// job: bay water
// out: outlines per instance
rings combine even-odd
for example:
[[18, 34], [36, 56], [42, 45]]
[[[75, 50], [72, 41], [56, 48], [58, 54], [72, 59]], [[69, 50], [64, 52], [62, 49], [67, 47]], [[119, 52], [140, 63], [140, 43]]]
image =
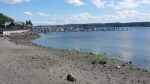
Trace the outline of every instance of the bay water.
[[56, 48], [63, 49], [70, 49], [81, 50], [85, 52], [90, 52], [99, 55], [104, 55], [111, 58], [121, 60], [126, 62], [131, 61], [133, 62], [133, 65], [147, 69], [149, 69], [150, 67], [150, 28], [148, 27], [143, 27], [145, 28], [140, 27], [136, 28], [132, 28], [132, 31], [103, 31], [85, 32], [53, 32], [48, 34], [44, 34], [40, 33], [41, 37], [34, 40], [32, 42], [43, 46]]

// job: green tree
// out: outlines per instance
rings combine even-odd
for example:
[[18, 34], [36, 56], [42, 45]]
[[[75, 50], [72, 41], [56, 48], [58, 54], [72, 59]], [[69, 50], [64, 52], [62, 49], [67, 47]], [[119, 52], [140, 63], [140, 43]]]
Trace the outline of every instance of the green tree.
[[30, 19], [29, 22], [29, 23], [31, 26], [32, 28], [33, 25]]
[[32, 28], [33, 25], [30, 19], [29, 21], [27, 20], [26, 20], [26, 28]]
[[0, 14], [0, 27], [2, 27], [2, 25], [6, 22], [13, 22], [15, 20], [13, 19], [12, 18], [2, 14], [1, 12]]

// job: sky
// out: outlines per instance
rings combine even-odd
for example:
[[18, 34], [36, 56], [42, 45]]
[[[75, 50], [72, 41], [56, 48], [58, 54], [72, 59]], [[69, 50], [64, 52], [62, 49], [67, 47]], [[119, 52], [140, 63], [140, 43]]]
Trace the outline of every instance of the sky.
[[90, 23], [108, 23], [113, 22], [111, 23], [120, 22], [133, 22], [150, 21], [150, 0], [0, 0], [0, 13], [2, 13], [12, 18], [16, 21], [21, 21], [25, 22], [27, 20], [31, 20], [34, 25], [51, 25], [70, 24], [76, 24], [81, 23], [79, 24]]

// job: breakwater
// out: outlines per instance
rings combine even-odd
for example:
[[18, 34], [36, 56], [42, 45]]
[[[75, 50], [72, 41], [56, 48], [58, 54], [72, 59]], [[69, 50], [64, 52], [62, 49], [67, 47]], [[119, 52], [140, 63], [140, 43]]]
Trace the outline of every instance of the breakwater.
[[7, 30], [8, 31], [3, 31], [3, 35], [9, 35], [14, 33], [18, 33], [27, 32], [29, 30], [15, 30], [11, 31]]

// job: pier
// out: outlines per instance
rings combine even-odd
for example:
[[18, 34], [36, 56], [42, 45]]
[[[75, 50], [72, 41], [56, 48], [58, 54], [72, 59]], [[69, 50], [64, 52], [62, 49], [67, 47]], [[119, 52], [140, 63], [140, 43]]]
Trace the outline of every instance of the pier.
[[31, 29], [33, 32], [40, 33], [44, 33], [59, 32], [85, 32], [100, 31], [132, 31], [132, 28], [130, 27], [90, 27], [86, 28], [80, 27], [65, 27], [61, 26], [63, 27], [58, 27], [44, 26], [36, 26]]

